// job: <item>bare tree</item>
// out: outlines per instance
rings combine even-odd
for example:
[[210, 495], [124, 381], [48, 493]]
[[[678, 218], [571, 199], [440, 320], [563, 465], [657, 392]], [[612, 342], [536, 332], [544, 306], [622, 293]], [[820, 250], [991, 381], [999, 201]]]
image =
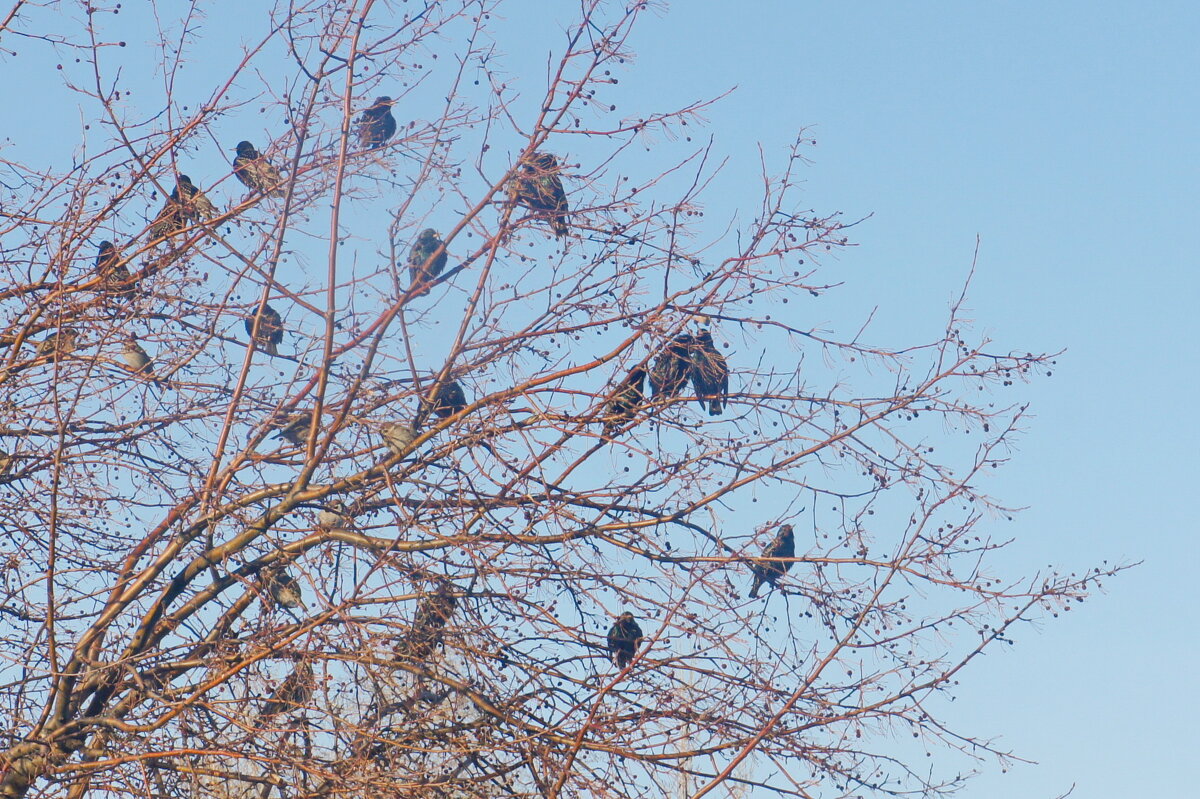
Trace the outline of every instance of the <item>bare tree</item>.
[[[0, 796], [457, 797], [706, 795], [938, 795], [959, 787], [959, 764], [929, 769], [927, 750], [1005, 757], [974, 731], [948, 729], [937, 709], [964, 666], [1019, 625], [1068, 607], [1113, 569], [1013, 577], [993, 571], [993, 520], [1010, 512], [981, 488], [983, 472], [1004, 463], [1025, 409], [1009, 388], [1049, 369], [1048, 356], [1009, 352], [971, 333], [952, 304], [941, 336], [917, 346], [888, 347], [807, 326], [804, 320], [839, 283], [818, 259], [849, 244], [842, 216], [806, 211], [795, 192], [809, 142], [801, 132], [778, 157], [764, 147], [761, 193], [742, 200], [752, 219], [709, 225], [701, 202], [719, 163], [715, 143], [691, 143], [705, 105], [617, 114], [618, 81], [637, 81], [627, 42], [650, 3], [582, 0], [544, 77], [508, 74], [503, 53], [531, 43], [499, 18], [502, 2], [248, 1], [236, 13], [203, 4], [91, 7], [79, 18], [18, 1], [0, 20], [0, 51], [57, 52], [65, 64], [52, 103], [79, 109], [79, 129], [33, 128], [32, 136], [73, 146], [70, 165], [35, 163], [18, 142], [3, 152], [0, 206], [3, 562]], [[123, 39], [157, 30], [157, 46], [125, 49]]]

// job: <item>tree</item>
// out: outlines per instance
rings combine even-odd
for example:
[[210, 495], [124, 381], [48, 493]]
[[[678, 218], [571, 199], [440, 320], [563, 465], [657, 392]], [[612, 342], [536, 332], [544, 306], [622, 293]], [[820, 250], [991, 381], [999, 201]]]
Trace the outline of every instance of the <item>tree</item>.
[[[68, 132], [58, 118], [30, 121], [37, 137], [73, 142], [70, 166], [3, 160], [3, 511], [6, 529], [0, 796], [424, 796], [639, 796], [658, 791], [847, 795], [952, 792], [962, 778], [911, 763], [900, 737], [977, 757], [1002, 751], [939, 720], [937, 695], [951, 690], [963, 666], [1019, 625], [1080, 599], [1110, 569], [1019, 578], [992, 572], [990, 519], [1010, 512], [979, 487], [981, 473], [1006, 461], [1025, 406], [1003, 394], [1045, 368], [1051, 356], [1006, 352], [973, 335], [951, 307], [943, 335], [918, 347], [878, 347], [804, 326], [786, 311], [835, 289], [818, 257], [849, 244], [841, 215], [804, 212], [794, 196], [808, 141], [801, 132], [781, 158], [766, 158], [756, 216], [722, 236], [702, 216], [716, 146], [689, 143], [707, 102], [629, 117], [615, 111], [619, 80], [637, 80], [628, 42], [648, 4], [587, 1], [555, 47], [548, 81], [505, 73], [502, 51], [527, 46], [530, 33], [501, 24], [499, 2], [243, 4], [237, 17], [206, 18], [203, 7], [91, 8], [82, 22], [18, 3], [3, 23], [2, 49], [51, 47], [72, 52], [50, 108], [77, 107], [84, 125]], [[681, 342], [705, 342], [676, 360], [685, 372], [722, 355], [729, 374], [722, 416], [708, 415], [691, 382], [719, 383], [724, 373], [684, 375], [677, 393], [633, 392], [629, 383]], [[747, 596], [756, 564], [782, 524], [795, 528], [795, 557], [757, 600]], [[611, 660], [606, 633], [628, 611], [640, 632], [623, 668]], [[164, 391], [120, 357], [130, 335], [140, 340]], [[394, 113], [396, 134], [361, 136], [364, 110]], [[153, 58], [119, 40], [141, 26], [159, 26]], [[416, 264], [409, 251], [432, 228], [442, 242]], [[637, 148], [653, 139], [657, 170], [646, 173]], [[280, 600], [282, 578], [300, 598]]]

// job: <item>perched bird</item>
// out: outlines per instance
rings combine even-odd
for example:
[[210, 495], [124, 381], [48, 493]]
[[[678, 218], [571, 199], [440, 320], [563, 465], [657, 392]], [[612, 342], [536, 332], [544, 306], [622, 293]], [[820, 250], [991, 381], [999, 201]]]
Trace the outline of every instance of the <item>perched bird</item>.
[[435, 386], [421, 401], [421, 408], [424, 413], [434, 413], [443, 419], [448, 418], [466, 409], [467, 405], [466, 397], [461, 385], [457, 380], [448, 379]]
[[138, 343], [137, 336], [131, 333], [127, 336], [122, 353], [122, 357], [134, 373], [144, 377], [151, 381], [154, 386], [160, 390], [165, 386], [164, 382], [154, 374], [152, 359]]
[[78, 346], [79, 333], [72, 328], [63, 327], [51, 334], [38, 344], [35, 356], [54, 355], [62, 357], [74, 351]]
[[302, 660], [263, 703], [259, 713], [259, 719], [266, 719], [303, 706], [312, 698], [315, 685], [313, 668], [309, 662]]
[[451, 583], [441, 583], [435, 591], [424, 596], [417, 608], [413, 622], [407, 633], [398, 643], [395, 651], [398, 658], [425, 661], [440, 642], [445, 627], [457, 607], [458, 599]]
[[417, 431], [411, 426], [402, 422], [391, 422], [383, 425], [380, 429], [380, 433], [389, 451], [394, 455], [405, 454], [418, 437]]
[[637, 409], [644, 401], [644, 383], [646, 375], [646, 369], [639, 366], [630, 371], [606, 405], [604, 417], [603, 438], [610, 441], [618, 430], [635, 417]]
[[283, 568], [264, 568], [261, 575], [262, 584], [266, 589], [272, 601], [278, 606], [287, 609], [301, 608], [307, 609], [302, 596], [299, 582]]
[[641, 628], [636, 622], [632, 613], [628, 612], [623, 612], [610, 628], [607, 635], [607, 649], [614, 659], [617, 666], [622, 669], [629, 665], [636, 653], [644, 638]]
[[[245, 330], [254, 343], [270, 356], [278, 356], [277, 346], [283, 341], [284, 328], [281, 316], [268, 304], [264, 303], [257, 315], [245, 320]], [[255, 326], [256, 320], [258, 326], [257, 335], [255, 331]]]
[[295, 445], [302, 447], [306, 445], [313, 425], [313, 415], [311, 411], [305, 410], [292, 415], [281, 415], [271, 422], [271, 427], [277, 430], [276, 437], [282, 438]]
[[0, 450], [0, 477], [10, 475], [13, 469], [17, 458], [4, 450]]
[[234, 174], [242, 184], [253, 191], [272, 196], [281, 196], [285, 193], [281, 187], [282, 177], [279, 171], [248, 141], [241, 141], [236, 146], [236, 156], [233, 162]]
[[520, 164], [517, 174], [509, 181], [508, 192], [510, 202], [521, 205], [548, 217], [556, 237], [562, 237], [568, 233], [567, 218], [568, 204], [559, 172], [560, 168], [554, 155], [547, 153], [533, 153]]
[[124, 297], [132, 296], [134, 289], [134, 281], [127, 267], [121, 263], [121, 256], [111, 241], [106, 240], [101, 242], [95, 261], [95, 271], [97, 275], [103, 278], [107, 288], [114, 293]]
[[[756, 598], [760, 587], [765, 583], [775, 586], [778, 580], [793, 565], [792, 561], [767, 560], [766, 562], [756, 562], [751, 564], [753, 580], [749, 593], [749, 598]], [[794, 558], [795, 552], [793, 529], [790, 524], [784, 524], [779, 528], [777, 536], [763, 551], [761, 559], [780, 558]]]
[[362, 112], [357, 120], [357, 135], [360, 146], [366, 149], [376, 149], [382, 146], [396, 133], [397, 123], [391, 112], [391, 108], [395, 101], [387, 96], [381, 96], [376, 98], [373, 104]]
[[[408, 259], [411, 283], [416, 284], [434, 280], [444, 269], [447, 263], [448, 255], [438, 234], [434, 229], [429, 228], [422, 231], [411, 249]], [[440, 247], [442, 251], [433, 257]]]
[[650, 370], [649, 380], [653, 398], [668, 398], [677, 396], [685, 387], [692, 372], [691, 351], [694, 345], [694, 338], [689, 334], [682, 334], [675, 337], [664, 351], [657, 357]]
[[707, 406], [710, 417], [721, 415], [728, 397], [729, 381], [729, 369], [725, 358], [716, 350], [710, 330], [704, 330], [696, 338], [695, 345], [691, 349], [691, 373], [692, 383], [701, 407]]
[[353, 522], [347, 514], [346, 504], [340, 499], [334, 498], [318, 511], [316, 516], [317, 528], [324, 530], [347, 530], [353, 527]]
[[152, 240], [173, 235], [184, 229], [188, 224], [204, 221], [216, 215], [216, 208], [198, 187], [193, 184], [189, 176], [180, 173], [177, 178], [177, 185], [168, 198], [163, 208], [150, 226], [150, 236]]

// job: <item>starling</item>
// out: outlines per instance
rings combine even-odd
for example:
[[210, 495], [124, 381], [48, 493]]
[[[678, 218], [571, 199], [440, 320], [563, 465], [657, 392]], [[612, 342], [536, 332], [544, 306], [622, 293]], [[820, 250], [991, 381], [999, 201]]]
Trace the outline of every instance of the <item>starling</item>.
[[347, 514], [345, 503], [341, 500], [335, 498], [327, 503], [325, 507], [321, 508], [316, 515], [317, 528], [324, 530], [349, 530], [353, 525], [352, 521]]
[[[411, 250], [408, 259], [411, 282], [413, 285], [434, 280], [444, 269], [447, 263], [448, 255], [438, 234], [434, 229], [429, 228], [422, 231]], [[440, 247], [442, 251], [433, 257]]]
[[272, 196], [283, 196], [285, 192], [281, 187], [282, 177], [279, 171], [248, 141], [241, 141], [236, 146], [236, 156], [233, 162], [234, 173], [240, 182], [252, 191]]
[[262, 705], [259, 715], [259, 719], [266, 719], [303, 706], [311, 699], [314, 688], [314, 674], [311, 664], [306, 661], [301, 661]]
[[305, 447], [313, 425], [313, 415], [311, 411], [302, 411], [293, 415], [286, 415], [278, 417], [272, 421], [271, 426], [277, 430], [276, 437], [282, 438], [295, 445]]
[[134, 281], [128, 269], [121, 261], [121, 257], [112, 242], [106, 240], [101, 242], [95, 261], [95, 273], [103, 279], [107, 289], [121, 296], [126, 297], [132, 296], [134, 289]]
[[729, 378], [729, 369], [725, 358], [716, 350], [710, 331], [704, 330], [696, 338], [696, 343], [691, 349], [691, 377], [698, 401], [703, 408], [706, 403], [710, 417], [721, 415], [728, 398]]
[[208, 199], [191, 181], [190, 177], [184, 174], [178, 175], [176, 188], [172, 191], [163, 208], [156, 217], [150, 228], [151, 240], [173, 235], [184, 229], [188, 224], [204, 221], [216, 215], [216, 208]]
[[[283, 341], [284, 328], [281, 316], [268, 304], [264, 303], [259, 313], [255, 316], [245, 320], [245, 328], [253, 343], [265, 351], [268, 355], [273, 357], [278, 356], [277, 346]], [[257, 335], [254, 329], [256, 320], [258, 325]]]
[[401, 455], [407, 453], [418, 436], [417, 431], [411, 426], [402, 422], [392, 422], [383, 425], [380, 429], [380, 433], [389, 451], [394, 455]]
[[448, 379], [428, 392], [427, 397], [422, 399], [421, 406], [424, 413], [434, 413], [441, 418], [446, 419], [466, 409], [467, 403], [462, 386], [456, 380]]
[[646, 369], [639, 366], [631, 370], [606, 405], [604, 419], [603, 438], [610, 441], [615, 433], [624, 425], [633, 419], [638, 408], [644, 402], [644, 382], [646, 375]]
[[[755, 562], [751, 564], [753, 580], [749, 593], [749, 598], [757, 598], [759, 588], [765, 583], [774, 586], [782, 575], [792, 567], [793, 561], [769, 560], [765, 562]], [[763, 551], [761, 559], [782, 558], [794, 558], [795, 552], [793, 529], [790, 524], [784, 524], [779, 528], [777, 536]]]
[[517, 174], [509, 181], [508, 192], [510, 202], [524, 206], [535, 212], [548, 216], [556, 237], [562, 237], [568, 233], [567, 219], [568, 205], [555, 156], [548, 153], [534, 153], [520, 164]]
[[458, 601], [451, 583], [442, 583], [435, 591], [424, 596], [419, 604], [412, 624], [405, 636], [396, 646], [396, 653], [399, 658], [425, 661], [433, 651], [434, 647], [442, 641], [442, 635], [445, 627], [457, 607]]
[[299, 582], [283, 568], [267, 568], [262, 571], [261, 580], [275, 605], [287, 609], [301, 608], [308, 610], [303, 600]]
[[78, 346], [79, 333], [71, 328], [60, 328], [59, 330], [51, 334], [38, 344], [35, 356], [54, 355], [62, 357], [74, 351]]
[[154, 374], [152, 360], [142, 347], [137, 343], [137, 337], [133, 334], [129, 334], [126, 339], [122, 355], [124, 360], [134, 373], [144, 377], [151, 381], [154, 386], [161, 391], [164, 386], [164, 382]]
[[624, 669], [632, 661], [637, 650], [644, 638], [641, 628], [635, 621], [632, 612], [623, 612], [617, 620], [610, 628], [607, 635], [607, 649], [613, 657], [618, 668]]
[[692, 371], [691, 352], [694, 345], [694, 338], [689, 334], [682, 334], [675, 337], [667, 348], [657, 357], [649, 373], [649, 380], [653, 397], [676, 397], [684, 388]]
[[391, 108], [395, 101], [387, 96], [381, 96], [376, 98], [373, 104], [362, 112], [357, 120], [357, 135], [360, 146], [365, 149], [376, 149], [383, 146], [397, 131], [397, 123], [391, 112]]

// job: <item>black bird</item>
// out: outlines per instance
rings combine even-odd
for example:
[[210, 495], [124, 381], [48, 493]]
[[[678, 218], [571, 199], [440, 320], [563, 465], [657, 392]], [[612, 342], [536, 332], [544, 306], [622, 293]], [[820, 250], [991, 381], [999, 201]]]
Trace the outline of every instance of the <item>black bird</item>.
[[638, 366], [629, 373], [605, 406], [604, 425], [602, 435], [605, 440], [610, 441], [617, 431], [635, 417], [638, 408], [644, 401], [644, 383], [646, 376], [646, 368]]
[[127, 267], [121, 263], [121, 256], [111, 241], [106, 240], [101, 242], [95, 261], [95, 271], [98, 276], [104, 279], [105, 287], [120, 296], [125, 297], [132, 296], [134, 289], [134, 281]]
[[437, 645], [442, 641], [444, 629], [457, 607], [458, 598], [451, 583], [441, 583], [436, 591], [425, 595], [418, 606], [411, 626], [405, 636], [397, 644], [395, 651], [398, 658], [425, 661]]
[[[751, 564], [753, 579], [749, 594], [750, 598], [756, 598], [760, 587], [765, 583], [775, 586], [780, 577], [792, 567], [793, 561], [777, 561], [755, 562]], [[794, 558], [795, 552], [793, 529], [790, 524], [784, 524], [779, 528], [777, 536], [764, 550], [761, 558], [765, 559], [774, 558]]]
[[248, 141], [241, 141], [236, 146], [236, 156], [233, 162], [234, 173], [240, 182], [253, 191], [272, 196], [281, 196], [285, 193], [281, 187], [282, 177], [279, 171]]
[[694, 345], [694, 338], [689, 334], [680, 334], [674, 338], [667, 348], [657, 357], [650, 370], [649, 379], [653, 397], [675, 397], [684, 389], [692, 372], [691, 351]]
[[391, 112], [391, 108], [395, 101], [387, 96], [381, 96], [376, 98], [373, 104], [362, 112], [357, 120], [357, 135], [360, 146], [366, 149], [376, 149], [382, 146], [396, 133], [397, 123]]
[[567, 218], [568, 204], [559, 172], [559, 166], [554, 155], [547, 153], [534, 153], [522, 162], [508, 186], [509, 202], [521, 205], [548, 217], [556, 237], [562, 237], [568, 233]]
[[[411, 250], [408, 259], [411, 283], [416, 284], [434, 280], [444, 269], [448, 260], [448, 255], [438, 234], [434, 229], [429, 228], [422, 231]], [[439, 248], [443, 249], [437, 256], [433, 257]]]
[[729, 369], [725, 358], [716, 350], [710, 330], [704, 330], [696, 337], [695, 344], [691, 349], [691, 377], [698, 401], [703, 408], [706, 404], [710, 416], [721, 415], [728, 398], [729, 378]]
[[149, 233], [152, 240], [172, 235], [184, 229], [189, 224], [206, 220], [216, 215], [216, 208], [206, 196], [192, 182], [189, 176], [180, 173], [177, 178], [177, 185], [168, 198], [164, 206], [151, 225]]
[[102, 276], [106, 274], [115, 267], [116, 267], [120, 259], [120, 255], [111, 241], [106, 240], [101, 242], [95, 261], [95, 270], [97, 275]]
[[421, 400], [421, 407], [424, 414], [433, 413], [444, 419], [452, 416], [466, 409], [467, 405], [465, 394], [461, 385], [456, 380], [448, 379], [428, 392], [427, 396]]
[[[245, 328], [252, 341], [261, 348], [269, 355], [274, 357], [278, 355], [277, 346], [282, 342], [284, 331], [282, 318], [270, 305], [264, 303], [260, 312], [257, 316], [245, 319]], [[254, 329], [256, 318], [258, 322], [258, 330], [256, 336]]]
[[259, 719], [266, 719], [305, 705], [312, 698], [315, 680], [312, 665], [306, 661], [301, 661], [275, 690], [268, 699], [263, 702], [259, 715]]
[[302, 447], [306, 445], [313, 423], [313, 412], [305, 410], [290, 416], [281, 416], [271, 422], [271, 427], [277, 430], [276, 437], [282, 438], [295, 445]]
[[610, 628], [607, 635], [607, 649], [614, 659], [617, 666], [622, 669], [630, 664], [644, 638], [641, 628], [635, 621], [632, 612], [623, 612]]

